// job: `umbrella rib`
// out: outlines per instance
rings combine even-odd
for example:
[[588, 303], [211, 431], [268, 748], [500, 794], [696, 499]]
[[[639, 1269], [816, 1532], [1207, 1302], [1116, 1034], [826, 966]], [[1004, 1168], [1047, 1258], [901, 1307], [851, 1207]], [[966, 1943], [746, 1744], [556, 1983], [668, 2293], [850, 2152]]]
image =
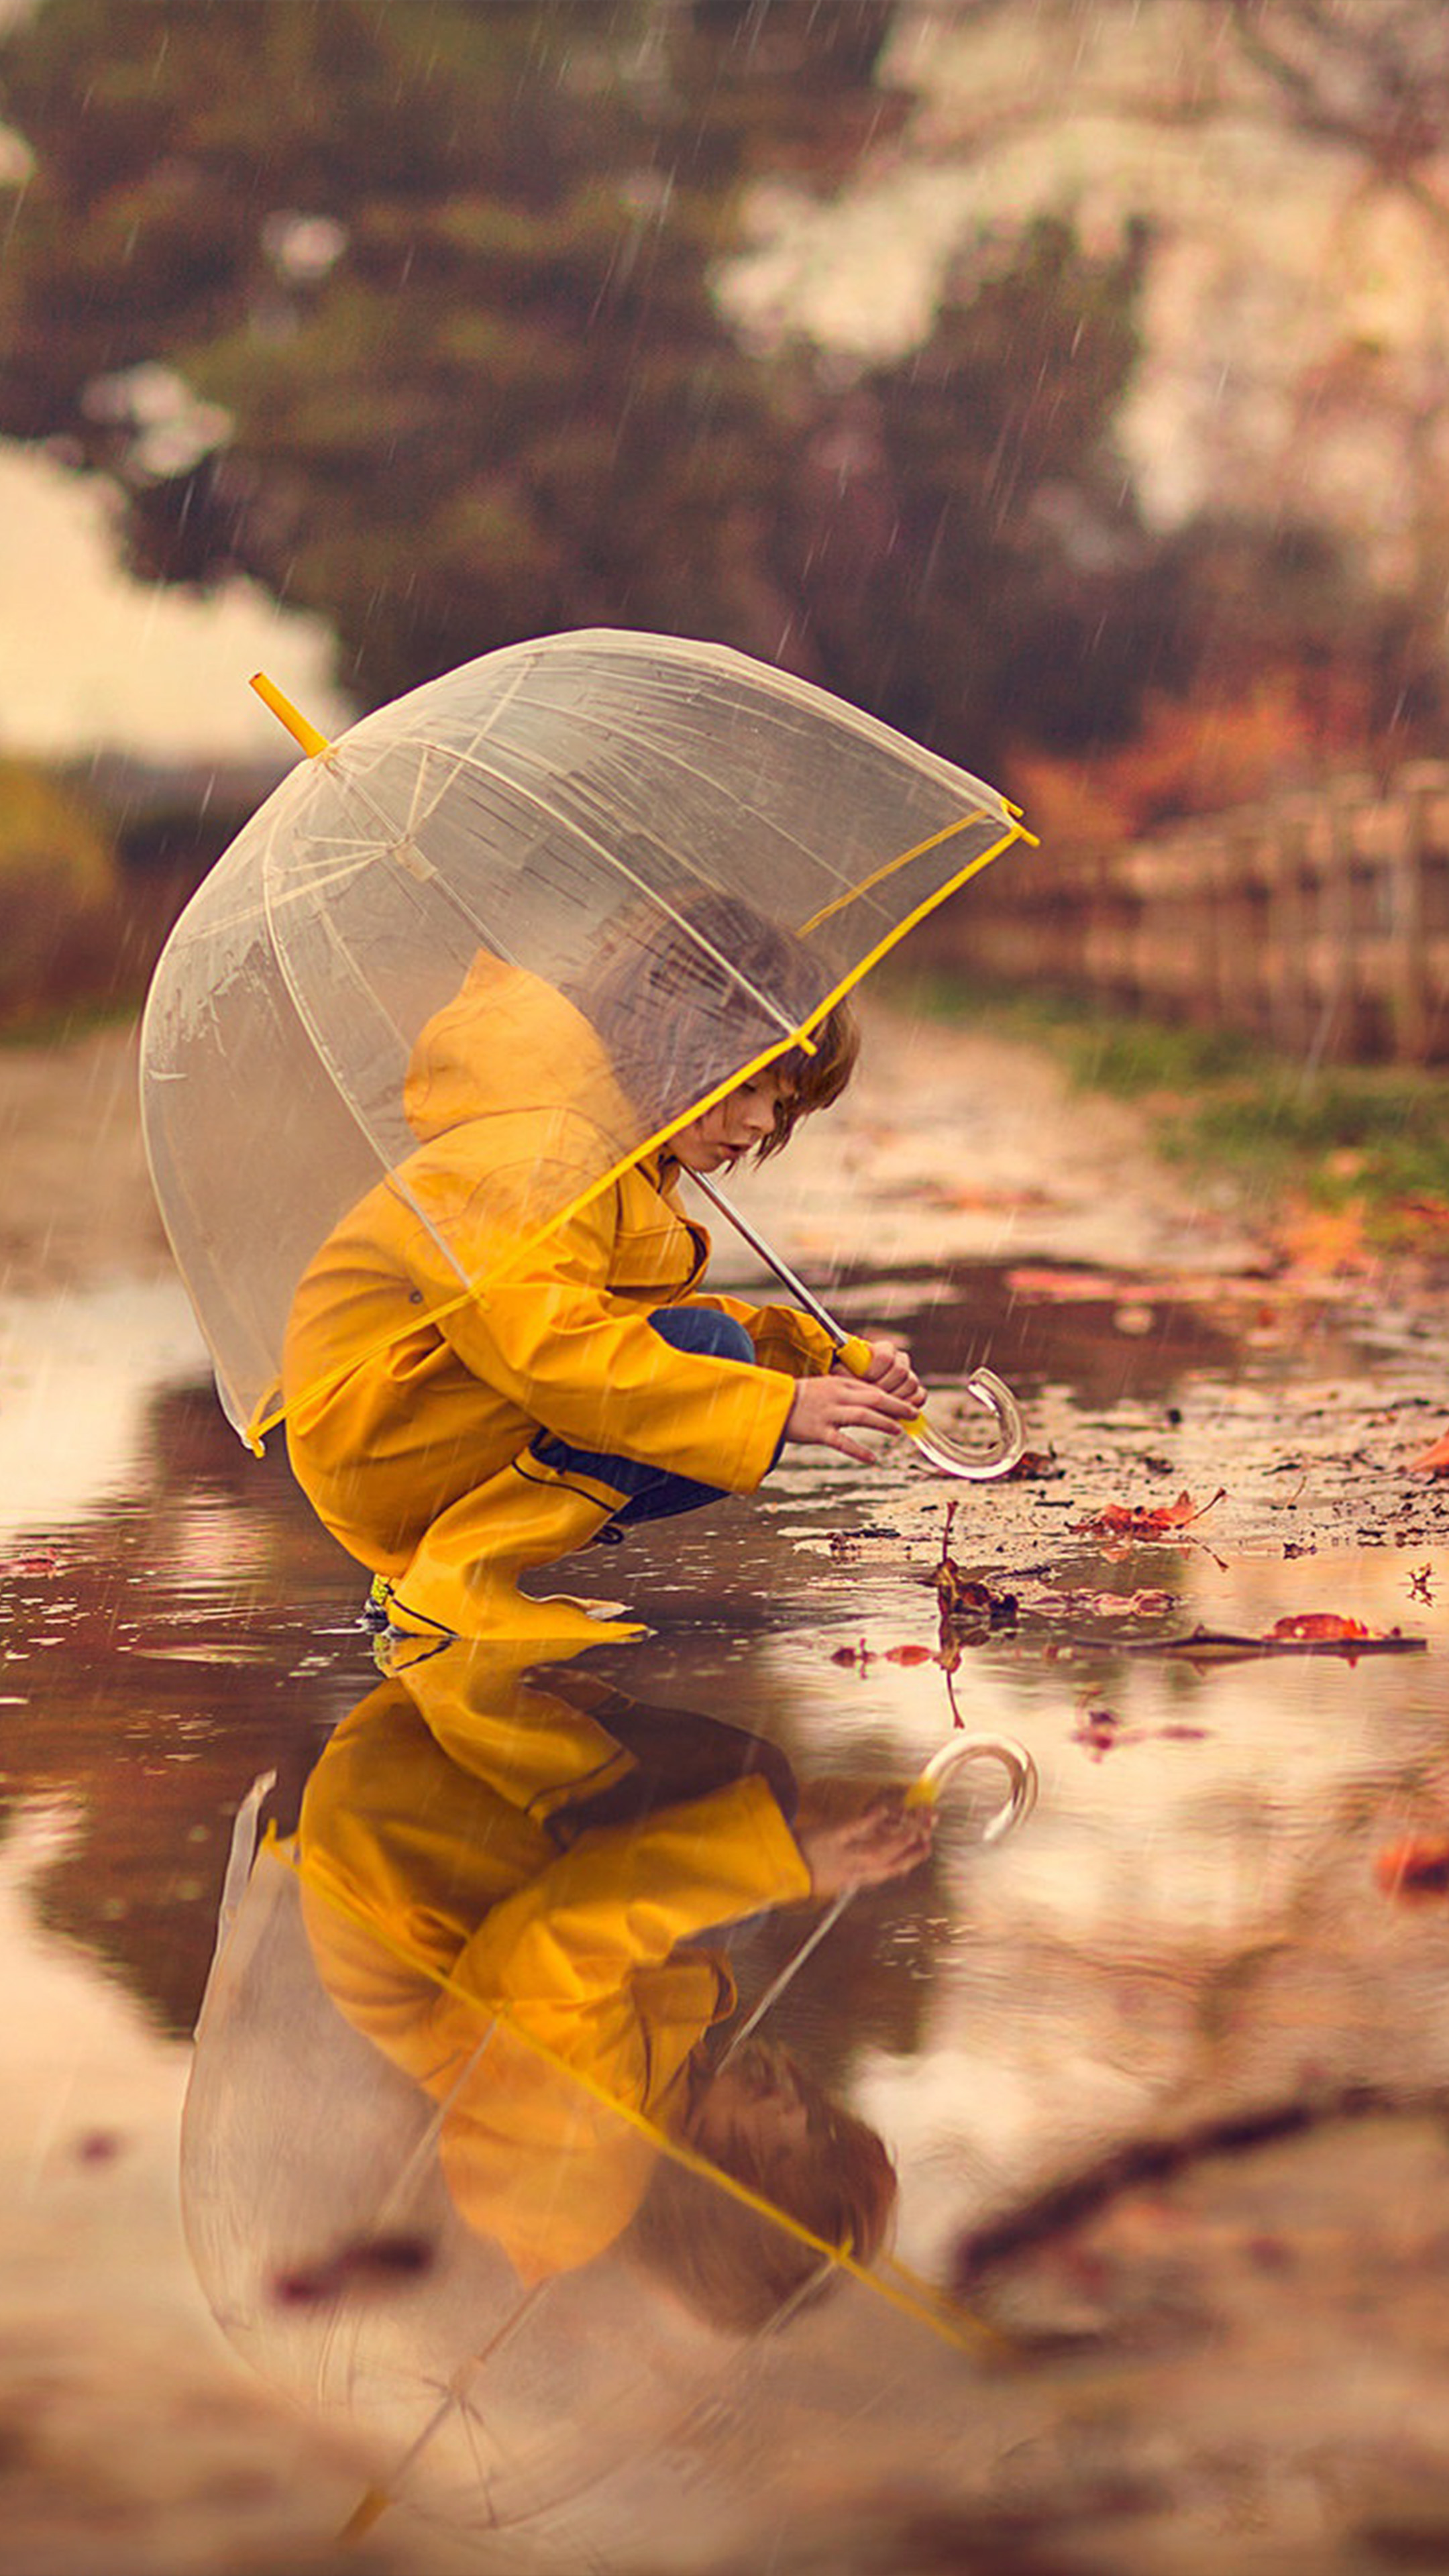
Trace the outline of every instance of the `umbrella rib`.
[[[521, 962], [491, 928], [485, 925], [454, 884], [428, 861], [430, 885], [441, 893], [477, 941], [513, 965]], [[383, 855], [396, 859], [404, 846], [416, 846], [416, 809], [400, 835], [392, 820], [361, 779], [353, 777], [345, 783], [370, 817], [383, 843]], [[376, 849], [359, 842], [359, 865], [364, 865], [379, 854]], [[420, 749], [440, 752], [440, 747], [423, 738]], [[454, 777], [462, 763], [460, 759], [455, 765]], [[479, 764], [479, 775], [489, 775]], [[338, 870], [338, 876], [354, 871]], [[336, 877], [321, 882], [337, 882]]]
[[[786, 832], [776, 819], [770, 825], [781, 841], [825, 870], [844, 891], [834, 902], [823, 909], [804, 927], [811, 928], [837, 910], [872, 890], [885, 877], [970, 821], [1006, 820], [1005, 800], [971, 773], [960, 772], [971, 789], [984, 801], [980, 807], [944, 832], [918, 844], [875, 871], [863, 884], [854, 885], [845, 871], [794, 831]], [[655, 747], [655, 757], [710, 790], [718, 784], [694, 762], [681, 757], [678, 751], [661, 745]], [[573, 714], [576, 731], [590, 730], [611, 739], [613, 730], [607, 722], [583, 707]]]
[[374, 2224], [381, 2231], [407, 2206], [421, 2170], [430, 2163], [444, 2124], [462, 2090], [471, 2079], [497, 2028], [497, 2014], [491, 2016], [482, 2034], [456, 2076], [438, 2102], [426, 2128], [378, 2206]]
[[[271, 944], [288, 994], [344, 1109], [380, 1163], [385, 1177], [391, 1177], [391, 1168], [372, 1133], [363, 1112], [352, 1097], [343, 1074], [299, 984], [278, 933], [269, 861], [270, 846], [264, 857], [262, 872], [263, 905]], [[451, 1269], [471, 1294], [472, 1285], [435, 1223], [407, 1190], [400, 1193]]]

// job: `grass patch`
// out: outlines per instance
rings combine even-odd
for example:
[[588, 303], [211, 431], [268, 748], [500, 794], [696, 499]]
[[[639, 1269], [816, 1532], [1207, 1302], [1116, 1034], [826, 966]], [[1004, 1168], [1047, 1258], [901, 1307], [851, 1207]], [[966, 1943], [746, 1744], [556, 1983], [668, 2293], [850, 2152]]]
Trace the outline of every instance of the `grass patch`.
[[1077, 1086], [1141, 1102], [1161, 1150], [1182, 1163], [1230, 1170], [1253, 1196], [1293, 1196], [1325, 1209], [1361, 1206], [1367, 1231], [1387, 1246], [1449, 1221], [1449, 1069], [1304, 1064], [1239, 1031], [1106, 1016], [1100, 1004], [1079, 996], [981, 986], [939, 971], [897, 976], [882, 987], [899, 1006], [1042, 1046], [1063, 1063]]

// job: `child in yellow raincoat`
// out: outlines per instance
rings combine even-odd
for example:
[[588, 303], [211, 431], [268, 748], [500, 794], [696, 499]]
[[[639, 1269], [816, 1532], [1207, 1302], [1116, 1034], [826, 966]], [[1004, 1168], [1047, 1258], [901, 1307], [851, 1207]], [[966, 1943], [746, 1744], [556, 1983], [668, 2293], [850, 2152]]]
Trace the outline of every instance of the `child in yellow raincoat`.
[[[692, 1711], [647, 1709], [593, 1676], [523, 1667], [533, 1649], [453, 1643], [399, 1670], [337, 1729], [305, 1791], [295, 1848], [308, 1935], [322, 1981], [343, 2014], [439, 2103], [438, 2155], [452, 2201], [467, 2224], [500, 2246], [525, 2284], [580, 2267], [623, 2240], [717, 2324], [758, 2325], [820, 2271], [821, 2256], [772, 2211], [868, 2261], [895, 2203], [894, 2171], [880, 2139], [771, 2043], [754, 2039], [721, 2065], [712, 2041], [736, 2006], [725, 1943], [740, 1919], [900, 1877], [928, 1854], [932, 1812], [905, 1808], [898, 1793], [802, 1788], [776, 1747]], [[749, 2187], [752, 2207], [668, 2156], [671, 2137]]]
[[[730, 997], [700, 991], [696, 932], [754, 982], [781, 983], [794, 943], [741, 905], [715, 895], [693, 903], [681, 956], [660, 948], [593, 977], [579, 998], [480, 951], [460, 993], [425, 1025], [412, 1055], [404, 1102], [419, 1148], [336, 1227], [302, 1278], [283, 1355], [293, 1471], [327, 1527], [384, 1584], [392, 1627], [416, 1634], [588, 1639], [635, 1632], [586, 1619], [579, 1604], [520, 1595], [516, 1580], [614, 1529], [756, 1488], [787, 1442], [823, 1445], [868, 1462], [861, 1432], [895, 1433], [925, 1398], [906, 1353], [881, 1337], [865, 1379], [836, 1368], [828, 1336], [804, 1314], [705, 1291], [709, 1239], [679, 1202], [679, 1178], [780, 1149], [801, 1117], [838, 1098], [855, 1064], [856, 1036], [843, 1004], [814, 1032], [813, 1051], [793, 1047], [638, 1161], [620, 1163], [619, 1142], [652, 1078], [647, 1056], [671, 1055], [676, 1077], [701, 1027], [717, 1035]], [[569, 1214], [517, 1259], [543, 1179]], [[459, 1276], [488, 1278], [487, 1297], [459, 1296]]]

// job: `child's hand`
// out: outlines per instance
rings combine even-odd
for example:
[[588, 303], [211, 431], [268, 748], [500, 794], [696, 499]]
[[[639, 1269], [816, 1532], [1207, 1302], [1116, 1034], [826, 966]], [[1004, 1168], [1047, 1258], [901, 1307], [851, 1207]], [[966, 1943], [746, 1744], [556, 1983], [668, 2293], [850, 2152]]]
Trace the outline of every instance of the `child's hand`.
[[915, 1372], [907, 1348], [888, 1335], [869, 1340], [873, 1360], [861, 1382], [876, 1385], [906, 1401], [912, 1414], [921, 1410], [927, 1402], [927, 1389]]
[[915, 1869], [931, 1850], [936, 1810], [928, 1805], [906, 1809], [900, 1790], [877, 1792], [851, 1816], [819, 1814], [808, 1787], [802, 1793], [794, 1827], [795, 1838], [811, 1872], [813, 1894], [827, 1899], [860, 1888], [884, 1884]]
[[783, 1428], [786, 1441], [825, 1446], [868, 1465], [873, 1463], [872, 1452], [851, 1434], [867, 1430], [897, 1437], [902, 1422], [918, 1408], [878, 1386], [844, 1372], [833, 1372], [800, 1380]]
[[872, 1364], [864, 1377], [838, 1367], [823, 1375], [800, 1380], [785, 1425], [785, 1440], [829, 1447], [866, 1464], [873, 1463], [872, 1452], [851, 1436], [854, 1431], [871, 1431], [897, 1437], [902, 1422], [914, 1416], [926, 1402], [926, 1392], [902, 1347], [889, 1338], [871, 1342]]

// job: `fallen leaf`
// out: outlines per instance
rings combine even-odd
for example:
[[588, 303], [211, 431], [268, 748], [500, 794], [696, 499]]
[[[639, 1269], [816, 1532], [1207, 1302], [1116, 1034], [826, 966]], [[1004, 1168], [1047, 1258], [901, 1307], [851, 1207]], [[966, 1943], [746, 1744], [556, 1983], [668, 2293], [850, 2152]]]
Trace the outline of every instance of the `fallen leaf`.
[[1301, 1206], [1280, 1229], [1280, 1239], [1292, 1270], [1322, 1275], [1360, 1272], [1372, 1266], [1373, 1259], [1366, 1241], [1366, 1201], [1356, 1197], [1335, 1210]]
[[948, 1560], [938, 1572], [936, 1588], [943, 1618], [968, 1626], [1015, 1627], [1019, 1604], [1015, 1595], [995, 1593], [986, 1583], [976, 1580], [962, 1580], [956, 1568]]
[[1095, 1759], [1099, 1760], [1126, 1739], [1121, 1731], [1121, 1721], [1111, 1708], [1099, 1705], [1088, 1705], [1078, 1709], [1078, 1723], [1071, 1740], [1080, 1745]]
[[1449, 1835], [1407, 1835], [1385, 1846], [1374, 1858], [1374, 1877], [1386, 1895], [1411, 1900], [1449, 1895]]
[[1016, 1628], [1019, 1604], [1014, 1594], [995, 1594], [985, 1582], [964, 1576], [949, 1552], [949, 1537], [958, 1502], [954, 1500], [946, 1505], [940, 1559], [929, 1579], [937, 1595], [943, 1647], [950, 1641], [953, 1630], [961, 1628], [986, 1632], [1000, 1628]]
[[1111, 1538], [1151, 1539], [1185, 1528], [1199, 1519], [1226, 1495], [1222, 1487], [1201, 1507], [1196, 1506], [1190, 1493], [1183, 1490], [1173, 1503], [1154, 1506], [1108, 1505], [1100, 1512], [1068, 1525], [1070, 1533]]
[[1449, 1230], [1449, 1200], [1431, 1193], [1408, 1193], [1391, 1202], [1391, 1212], [1403, 1230], [1413, 1232], [1441, 1233]]
[[1014, 1211], [1021, 1208], [1050, 1206], [1054, 1203], [1048, 1193], [1039, 1188], [997, 1188], [939, 1181], [923, 1185], [917, 1194], [921, 1204], [946, 1210], [966, 1212]]
[[1316, 1612], [1279, 1617], [1265, 1633], [1265, 1641], [1316, 1641], [1365, 1639], [1372, 1633], [1363, 1622], [1339, 1614]]
[[933, 1649], [916, 1644], [904, 1644], [887, 1650], [885, 1660], [904, 1666], [912, 1666], [928, 1663], [935, 1663], [939, 1660]]
[[1449, 1429], [1424, 1452], [1410, 1462], [1410, 1472], [1423, 1473], [1433, 1475], [1449, 1475]]

